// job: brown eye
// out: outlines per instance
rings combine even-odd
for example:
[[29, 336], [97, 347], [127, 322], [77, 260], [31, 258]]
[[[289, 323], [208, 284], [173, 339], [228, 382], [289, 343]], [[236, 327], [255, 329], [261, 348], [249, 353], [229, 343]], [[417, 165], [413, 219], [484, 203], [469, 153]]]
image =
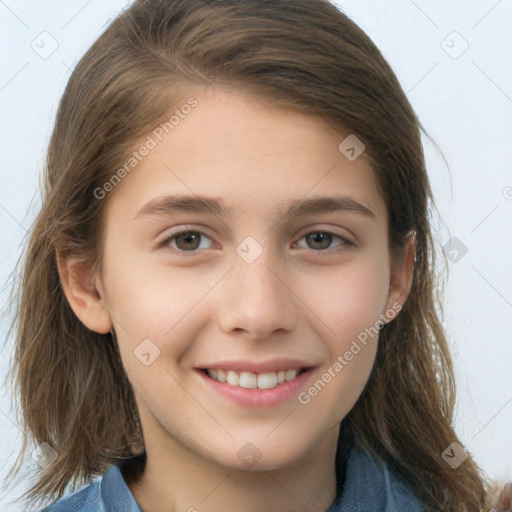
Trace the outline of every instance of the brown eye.
[[310, 248], [319, 249], [325, 249], [329, 247], [331, 243], [333, 238], [331, 234], [322, 232], [313, 233], [306, 235], [306, 239]]
[[188, 232], [181, 234], [173, 236], [176, 242], [176, 246], [181, 250], [192, 250], [196, 249], [199, 245], [201, 238], [202, 234], [195, 232]]
[[[300, 240], [305, 239], [306, 241], [306, 247], [300, 246], [297, 242], [295, 245], [296, 247], [313, 249], [318, 250], [334, 249], [338, 247], [353, 245], [348, 240], [341, 236], [329, 232], [319, 231], [317, 232], [311, 232], [303, 236]], [[337, 238], [340, 242], [332, 246], [332, 244]]]
[[198, 250], [211, 248], [213, 243], [208, 236], [201, 232], [188, 229], [186, 230], [182, 230], [171, 234], [159, 244], [159, 248], [167, 248], [177, 253], [192, 253], [199, 252]]

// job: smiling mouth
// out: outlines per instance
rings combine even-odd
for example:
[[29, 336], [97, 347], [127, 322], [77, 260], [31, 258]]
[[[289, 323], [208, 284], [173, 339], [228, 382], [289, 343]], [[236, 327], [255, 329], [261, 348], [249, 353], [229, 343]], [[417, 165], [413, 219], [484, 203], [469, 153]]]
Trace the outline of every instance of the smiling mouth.
[[231, 386], [247, 389], [272, 389], [286, 383], [294, 380], [303, 373], [309, 368], [301, 368], [285, 370], [281, 370], [276, 372], [272, 372], [256, 373], [248, 371], [243, 371], [239, 372], [233, 370], [209, 369], [200, 369], [209, 377], [219, 382], [227, 384]]

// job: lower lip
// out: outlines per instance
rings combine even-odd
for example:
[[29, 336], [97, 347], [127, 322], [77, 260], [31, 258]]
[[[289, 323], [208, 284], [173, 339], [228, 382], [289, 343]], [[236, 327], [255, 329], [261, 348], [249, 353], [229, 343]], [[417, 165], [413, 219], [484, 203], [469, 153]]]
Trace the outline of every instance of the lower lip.
[[280, 384], [273, 388], [264, 390], [256, 388], [252, 389], [247, 389], [237, 386], [233, 386], [216, 380], [210, 377], [202, 370], [197, 370], [204, 380], [212, 389], [233, 402], [241, 406], [249, 408], [269, 408], [280, 404], [290, 399], [291, 397], [296, 396], [312, 375], [314, 369], [309, 369], [301, 374], [292, 381]]

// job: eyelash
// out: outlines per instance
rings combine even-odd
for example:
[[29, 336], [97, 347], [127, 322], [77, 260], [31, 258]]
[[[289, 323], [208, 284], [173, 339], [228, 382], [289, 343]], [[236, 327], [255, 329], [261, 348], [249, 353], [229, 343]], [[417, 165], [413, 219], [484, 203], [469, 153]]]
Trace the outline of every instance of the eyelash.
[[[158, 244], [157, 249], [167, 249], [180, 255], [191, 256], [200, 251], [199, 249], [195, 249], [187, 251], [185, 250], [170, 248], [170, 242], [184, 235], [191, 234], [197, 234], [201, 236], [210, 239], [210, 237], [201, 231], [186, 228], [171, 234]], [[326, 252], [334, 250], [340, 250], [349, 247], [355, 247], [355, 244], [342, 236], [326, 230], [317, 230], [308, 232], [301, 236], [298, 240], [301, 240], [311, 234], [324, 234], [329, 235], [342, 241], [336, 248], [318, 249], [309, 249], [312, 251], [320, 253], [321, 252]], [[298, 244], [294, 241], [294, 245]]]

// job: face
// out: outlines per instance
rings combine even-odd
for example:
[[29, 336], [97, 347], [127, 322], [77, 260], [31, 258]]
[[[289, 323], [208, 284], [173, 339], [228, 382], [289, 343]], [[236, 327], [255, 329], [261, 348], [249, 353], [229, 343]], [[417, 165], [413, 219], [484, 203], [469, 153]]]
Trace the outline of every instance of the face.
[[228, 90], [217, 89], [194, 93], [198, 103], [179, 123], [154, 146], [108, 198], [102, 271], [95, 282], [118, 339], [122, 360], [135, 393], [147, 446], [180, 447], [202, 458], [233, 468], [245, 468], [249, 457], [258, 459], [258, 469], [276, 469], [303, 458], [334, 430], [357, 401], [369, 377], [377, 349], [376, 325], [395, 307], [386, 207], [377, 189], [376, 178], [364, 154], [351, 161], [337, 147], [350, 134], [336, 132], [317, 117], [270, 106], [258, 99]]

